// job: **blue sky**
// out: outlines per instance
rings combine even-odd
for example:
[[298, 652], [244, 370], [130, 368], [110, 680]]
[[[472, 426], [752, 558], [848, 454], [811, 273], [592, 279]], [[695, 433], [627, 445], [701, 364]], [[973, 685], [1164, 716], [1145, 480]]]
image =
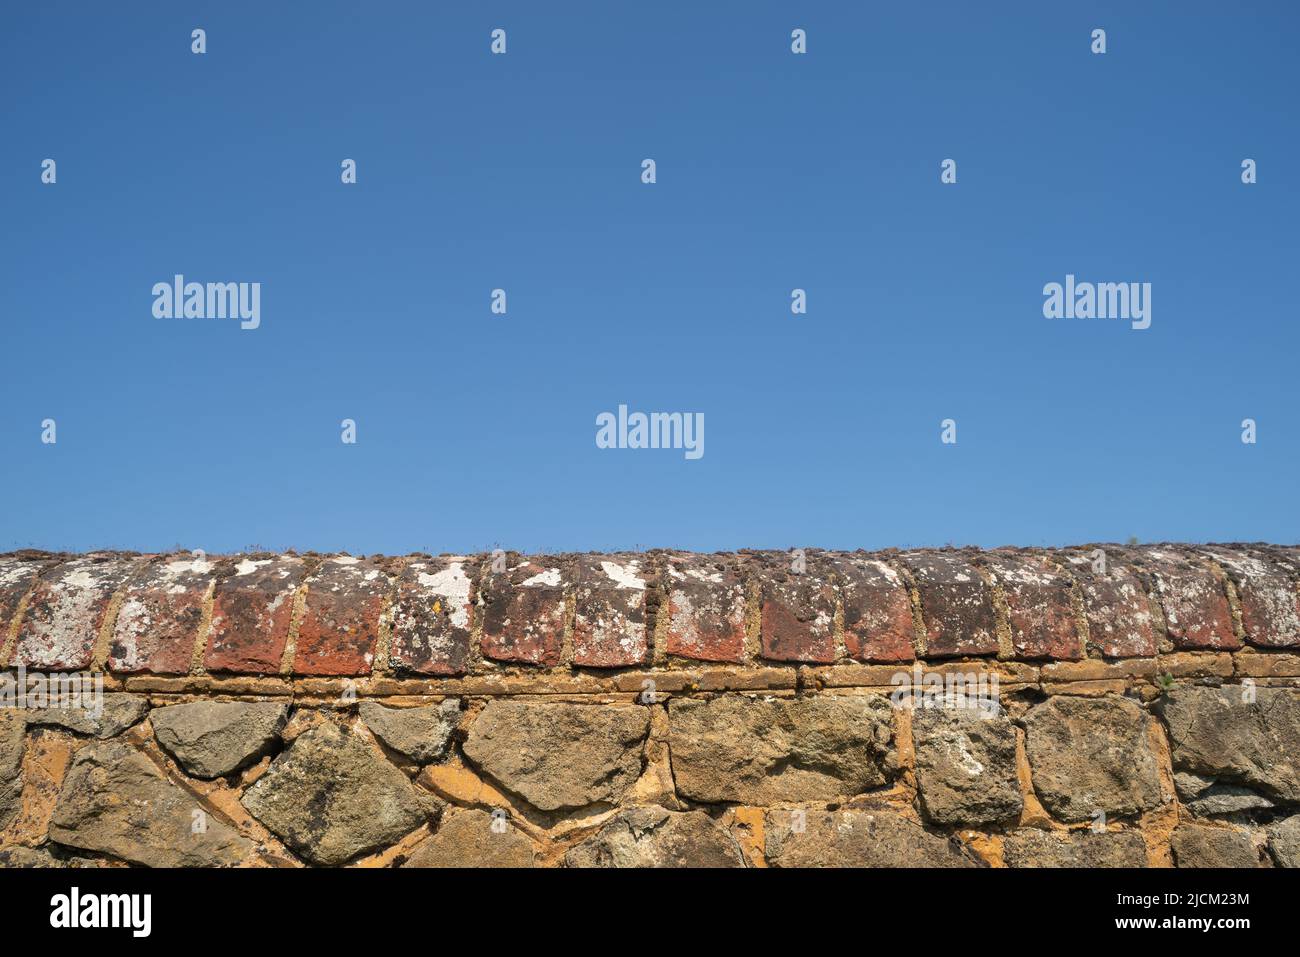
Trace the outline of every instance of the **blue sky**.
[[[52, 3], [6, 8], [0, 50], [5, 106], [0, 151], [0, 548], [295, 548], [365, 552], [600, 549], [1046, 544], [1129, 539], [1297, 541], [1297, 176], [1298, 7], [1289, 3], [379, 3]], [[153, 318], [151, 287], [179, 272], [189, 280], [261, 282], [261, 325]], [[1043, 286], [1070, 273], [1082, 280], [1152, 283], [1152, 324], [1043, 318]], [[705, 452], [597, 449], [595, 417], [618, 408], [705, 414]], [[790, 314], [791, 289], [807, 289], [808, 314]], [[507, 30], [507, 55], [489, 53], [489, 32]], [[808, 54], [789, 52], [794, 27], [808, 30]], [[490, 313], [491, 289], [507, 290], [508, 314]], [[943, 159], [958, 161], [958, 183], [939, 183]], [[358, 183], [340, 183], [342, 159], [358, 161]], [[207, 30], [207, 54], [189, 52], [194, 27]], [[1258, 161], [1258, 184], [1240, 183], [1245, 157]], [[40, 183], [42, 159], [57, 160], [57, 184]], [[957, 420], [957, 444], [940, 443], [942, 419]], [[1107, 30], [1106, 54], [1089, 52], [1093, 28]], [[342, 419], [357, 421], [356, 445], [340, 442]], [[641, 184], [642, 159], [656, 159], [657, 183]], [[1240, 441], [1245, 417], [1258, 422], [1257, 444]], [[45, 418], [57, 421], [57, 444], [40, 442]]]

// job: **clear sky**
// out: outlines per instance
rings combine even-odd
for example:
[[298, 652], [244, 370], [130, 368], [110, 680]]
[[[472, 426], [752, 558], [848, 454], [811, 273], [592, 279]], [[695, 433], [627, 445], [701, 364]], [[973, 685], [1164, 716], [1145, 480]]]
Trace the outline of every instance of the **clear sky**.
[[[1300, 540], [1297, 332], [1300, 7], [1291, 2], [1061, 3], [520, 2], [516, 3], [54, 3], [5, 5], [0, 42], [0, 547], [236, 550], [249, 546], [370, 552], [572, 549], [1053, 544], [1107, 540]], [[704, 414], [706, 454], [596, 447], [596, 416], [618, 408]], [[1070, 274], [1085, 282], [1151, 282], [1151, 324], [1043, 317], [1043, 287]], [[260, 323], [154, 318], [152, 287], [180, 273], [193, 282], [261, 282]], [[507, 54], [489, 52], [492, 29], [506, 29]], [[792, 289], [807, 290], [807, 314], [791, 314]], [[792, 29], [807, 30], [807, 54], [790, 52]], [[490, 312], [492, 289], [507, 290], [507, 314]], [[191, 53], [191, 30], [207, 30], [207, 53]], [[1241, 183], [1242, 159], [1257, 161], [1257, 184]], [[1107, 53], [1090, 52], [1092, 29], [1106, 29]], [[941, 443], [941, 420], [957, 422], [957, 444]], [[357, 183], [341, 183], [343, 159], [357, 160]], [[956, 160], [957, 183], [940, 183], [940, 164]], [[1242, 443], [1242, 419], [1257, 421], [1257, 443]], [[341, 420], [356, 421], [356, 444], [341, 442]], [[641, 183], [644, 158], [656, 160], [657, 183]], [[41, 183], [43, 159], [57, 161], [56, 183]], [[56, 443], [42, 443], [43, 420], [56, 421]]]

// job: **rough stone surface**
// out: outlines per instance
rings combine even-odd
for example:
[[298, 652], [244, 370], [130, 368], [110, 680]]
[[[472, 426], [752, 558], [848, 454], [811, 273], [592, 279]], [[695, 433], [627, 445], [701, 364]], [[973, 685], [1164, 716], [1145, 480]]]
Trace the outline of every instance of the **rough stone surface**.
[[658, 807], [638, 807], [619, 812], [596, 833], [568, 851], [565, 860], [568, 867], [644, 868], [689, 867], [743, 867], [743, 855], [735, 839], [721, 826], [702, 811], [674, 812]]
[[134, 570], [137, 561], [108, 554], [93, 554], [74, 559], [46, 570], [40, 575], [31, 594], [19, 631], [15, 662], [30, 668], [64, 671], [83, 670], [89, 667], [93, 649], [114, 593]]
[[291, 622], [295, 592], [304, 577], [305, 565], [301, 559], [290, 555], [229, 558], [218, 565], [209, 640], [204, 662], [209, 671], [264, 674], [279, 672]]
[[811, 801], [856, 794], [887, 783], [897, 769], [896, 755], [892, 751], [892, 712], [886, 699], [876, 696], [820, 695], [789, 699], [762, 699], [734, 695], [705, 699], [674, 699], [669, 702], [669, 738], [673, 773], [680, 793], [700, 802], [729, 801], [757, 805], [787, 801]]
[[1034, 707], [1025, 717], [1026, 747], [1036, 792], [1046, 809], [1063, 822], [1090, 822], [1099, 810], [1109, 817], [1136, 814], [1156, 806], [1161, 798], [1156, 760], [1147, 737], [1147, 714], [1134, 702], [1117, 697], [1090, 698], [1057, 695]]
[[560, 663], [566, 612], [562, 571], [558, 563], [525, 561], [501, 573], [490, 573], [484, 591], [484, 623], [481, 643], [484, 656], [495, 660], [537, 665], [552, 666]]
[[794, 571], [795, 560], [787, 553], [765, 553], [754, 559], [760, 583], [761, 633], [761, 650], [763, 657], [774, 661], [832, 663], [836, 657], [834, 630], [836, 599], [829, 577], [829, 567], [817, 556], [806, 556], [803, 573]]
[[1175, 785], [1180, 798], [1188, 809], [1197, 816], [1214, 816], [1274, 807], [1273, 802], [1251, 790], [1240, 785], [1217, 783], [1215, 779], [1180, 771], [1175, 773]]
[[900, 558], [911, 572], [919, 592], [926, 633], [926, 653], [932, 657], [995, 654], [998, 649], [996, 616], [991, 589], [973, 565], [958, 552], [907, 552]]
[[1071, 572], [1081, 591], [1090, 644], [1106, 657], [1113, 658], [1152, 656], [1158, 652], [1156, 627], [1144, 583], [1128, 564], [1122, 563], [1119, 551], [1098, 547], [1064, 553]]
[[362, 701], [359, 707], [359, 714], [370, 730], [387, 746], [420, 764], [438, 761], [446, 756], [452, 734], [460, 718], [459, 700], [450, 699], [439, 704], [413, 708], [389, 708], [372, 701]]
[[299, 735], [245, 794], [241, 802], [262, 823], [311, 863], [334, 866], [395, 842], [435, 815], [440, 805], [431, 795], [419, 790], [369, 743], [348, 730], [324, 723]]
[[1164, 613], [1169, 634], [1176, 646], [1182, 648], [1235, 649], [1242, 645], [1234, 631], [1224, 585], [1200, 556], [1188, 552], [1160, 549], [1147, 549], [1137, 553], [1137, 563], [1155, 580], [1157, 596]]
[[27, 712], [29, 725], [60, 727], [78, 734], [104, 739], [113, 737], [139, 722], [148, 710], [147, 698], [139, 695], [123, 693], [108, 693], [103, 695], [102, 706], [97, 714], [93, 709], [72, 707], [35, 709]]
[[380, 617], [392, 588], [385, 572], [372, 561], [345, 555], [338, 555], [326, 559], [308, 579], [303, 615], [298, 630], [293, 667], [294, 673], [314, 675], [358, 675], [371, 673], [378, 638]]
[[23, 714], [12, 708], [0, 708], [0, 831], [7, 825], [20, 809], [22, 788], [22, 761], [25, 748], [25, 723]]
[[674, 555], [669, 559], [667, 577], [669, 620], [667, 634], [667, 654], [707, 661], [739, 662], [744, 660], [746, 597], [744, 584], [733, 556], [723, 554], [710, 556]]
[[1252, 788], [1275, 800], [1292, 803], [1300, 802], [1300, 690], [1226, 685], [1219, 688], [1190, 686], [1172, 689], [1157, 706], [1169, 729], [1174, 768]]
[[912, 721], [918, 783], [922, 810], [929, 821], [946, 825], [972, 825], [995, 822], [1017, 817], [1024, 808], [1016, 771], [1016, 737], [1014, 727], [1004, 714], [990, 716], [975, 708], [961, 708], [921, 708], [914, 712]]
[[17, 556], [2, 556], [0, 560], [0, 646], [8, 634], [10, 624], [23, 598], [31, 589], [44, 565], [42, 561], [25, 559]]
[[394, 603], [390, 663], [395, 670], [420, 674], [455, 675], [464, 673], [467, 667], [473, 621], [472, 579], [476, 571], [466, 559], [457, 556], [413, 561], [406, 565], [398, 578], [396, 599]]
[[1132, 830], [1095, 832], [1090, 829], [1075, 830], [1065, 834], [1034, 829], [1020, 829], [1006, 835], [1003, 846], [1003, 856], [1006, 866], [1016, 868], [1038, 867], [1053, 868], [1101, 868], [1144, 867], [1148, 865], [1146, 846], [1141, 834]]
[[487, 811], [470, 809], [444, 815], [435, 833], [420, 844], [402, 866], [408, 868], [530, 868], [535, 865], [536, 847], [530, 839], [508, 823], [503, 829]]
[[909, 661], [914, 658], [914, 622], [909, 591], [900, 574], [886, 562], [858, 556], [849, 556], [835, 561], [834, 566], [843, 612], [845, 651], [849, 657], [862, 661], [894, 662]]
[[111, 670], [128, 673], [183, 674], [189, 671], [203, 616], [203, 605], [212, 577], [212, 564], [200, 558], [173, 555], [150, 563], [139, 570], [129, 582], [114, 625], [108, 663]]
[[288, 706], [283, 704], [199, 701], [154, 709], [150, 717], [157, 741], [190, 775], [204, 779], [212, 779], [227, 775], [251, 762], [269, 749], [287, 718]]
[[649, 710], [639, 706], [596, 706], [562, 703], [539, 703], [492, 700], [472, 722], [463, 749], [467, 758], [506, 788], [518, 794], [535, 807], [545, 811], [579, 808], [598, 802], [615, 802], [641, 773], [643, 743], [649, 727]]
[[765, 821], [765, 849], [769, 865], [775, 867], [927, 867], [960, 868], [983, 866], [983, 862], [956, 840], [926, 830], [914, 822], [891, 810], [850, 807], [834, 811], [814, 810], [774, 810], [767, 813]]
[[1048, 555], [1001, 550], [987, 553], [986, 561], [1006, 600], [1011, 641], [1017, 658], [1071, 660], [1083, 657], [1083, 641], [1076, 624], [1071, 595], [1071, 581], [1057, 568]]
[[574, 591], [575, 613], [573, 631], [573, 663], [579, 666], [608, 668], [629, 666], [644, 663], [649, 656], [646, 628], [646, 581], [641, 561], [631, 556], [613, 555], [583, 558], [579, 564], [579, 583]]
[[1183, 868], [1253, 868], [1262, 866], [1259, 849], [1255, 845], [1249, 832], [1235, 828], [1206, 826], [1193, 824], [1181, 824], [1173, 832], [1171, 838], [1172, 852], [1176, 866]]
[[64, 845], [111, 856], [127, 862], [154, 867], [229, 866], [237, 864], [251, 853], [254, 846], [214, 814], [206, 813], [206, 828], [194, 828], [195, 813], [205, 809], [193, 795], [167, 780], [149, 758], [120, 741], [94, 742], [77, 753], [65, 778], [49, 828], [50, 839]]
[[1204, 551], [1221, 566], [1235, 585], [1240, 604], [1243, 629], [1248, 643], [1266, 647], [1288, 647], [1300, 644], [1300, 597], [1295, 586], [1284, 570], [1263, 560], [1263, 556], [1250, 551], [1209, 548]]
[[1269, 850], [1278, 866], [1289, 868], [1300, 868], [1300, 813], [1273, 823], [1267, 830]]

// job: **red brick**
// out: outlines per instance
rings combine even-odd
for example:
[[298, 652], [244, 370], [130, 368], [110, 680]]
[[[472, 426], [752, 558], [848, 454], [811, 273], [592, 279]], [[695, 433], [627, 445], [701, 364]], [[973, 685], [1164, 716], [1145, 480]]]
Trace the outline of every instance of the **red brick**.
[[835, 596], [825, 563], [817, 556], [806, 557], [806, 572], [794, 572], [791, 553], [767, 553], [753, 557], [754, 573], [759, 582], [761, 655], [769, 660], [795, 662], [830, 663], [836, 659], [834, 631]]
[[126, 592], [115, 623], [108, 661], [109, 670], [125, 673], [183, 674], [188, 672], [202, 620], [204, 600], [212, 578], [213, 564], [174, 554], [145, 565], [127, 584]]
[[646, 587], [640, 560], [618, 555], [581, 558], [579, 565], [579, 581], [575, 589], [574, 650], [574, 664], [587, 667], [612, 668], [643, 664], [650, 658], [646, 630]]
[[1184, 649], [1208, 648], [1231, 650], [1241, 647], [1241, 643], [1235, 635], [1224, 585], [1207, 565], [1192, 553], [1176, 551], [1171, 547], [1135, 549], [1134, 561], [1154, 579], [1156, 595], [1163, 610], [1169, 635], [1175, 646]]
[[371, 561], [340, 554], [326, 559], [308, 579], [304, 612], [298, 630], [293, 667], [294, 674], [313, 675], [362, 675], [371, 673], [378, 639], [380, 620], [393, 588], [387, 574]]
[[1016, 658], [1076, 660], [1084, 656], [1083, 642], [1078, 630], [1071, 599], [1071, 582], [1044, 553], [993, 552], [986, 553], [985, 562], [1000, 586], [1007, 603], [1010, 634]]
[[745, 587], [734, 557], [727, 555], [708, 556], [674, 555], [669, 559], [667, 576], [668, 602], [667, 654], [699, 660], [741, 663], [745, 658], [746, 598]]
[[20, 626], [14, 664], [50, 670], [80, 670], [90, 667], [94, 647], [113, 595], [134, 570], [138, 561], [106, 553], [83, 556], [45, 570], [39, 577]]
[[1132, 568], [1120, 559], [1121, 552], [1101, 550], [1106, 554], [1102, 563], [1095, 554], [1098, 548], [1087, 548], [1080, 550], [1072, 550], [1063, 554], [1081, 591], [1090, 644], [1106, 658], [1151, 657], [1158, 653], [1158, 638], [1145, 584]]
[[910, 661], [915, 657], [914, 646], [915, 628], [908, 588], [900, 574], [886, 562], [857, 555], [851, 555], [835, 559], [833, 564], [843, 610], [844, 637], [847, 656], [861, 661], [884, 662]]
[[457, 675], [466, 673], [473, 623], [473, 582], [479, 573], [477, 563], [463, 557], [440, 557], [414, 560], [408, 563], [399, 575], [394, 609], [390, 664], [396, 671], [438, 675]]
[[903, 553], [900, 558], [912, 574], [919, 592], [926, 637], [926, 657], [948, 657], [995, 654], [998, 650], [996, 618], [991, 589], [973, 565], [959, 552], [933, 551]]
[[[28, 594], [40, 573], [49, 562], [39, 559], [30, 559], [13, 555], [0, 556], [0, 647], [4, 644], [13, 616], [17, 611], [23, 597]], [[0, 660], [0, 667], [5, 663]]]
[[1268, 647], [1293, 647], [1300, 644], [1300, 603], [1295, 584], [1285, 568], [1269, 560], [1267, 554], [1250, 550], [1214, 547], [1202, 549], [1221, 566], [1232, 580], [1238, 595], [1246, 641], [1253, 645]]
[[565, 609], [563, 574], [559, 562], [525, 561], [506, 571], [489, 575], [485, 586], [484, 625], [481, 643], [484, 655], [495, 660], [549, 666], [557, 665], [561, 662]]
[[248, 674], [278, 673], [287, 641], [293, 610], [295, 592], [303, 579], [305, 568], [303, 560], [293, 556], [226, 559], [218, 567], [209, 643], [204, 664], [208, 670]]

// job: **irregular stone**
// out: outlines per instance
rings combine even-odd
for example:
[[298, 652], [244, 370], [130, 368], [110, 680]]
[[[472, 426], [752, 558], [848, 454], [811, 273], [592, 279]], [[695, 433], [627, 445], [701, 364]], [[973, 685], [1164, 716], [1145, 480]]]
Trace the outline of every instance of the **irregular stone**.
[[449, 699], [440, 704], [414, 708], [389, 708], [369, 700], [362, 701], [359, 707], [359, 714], [370, 730], [387, 746], [420, 764], [441, 760], [447, 753], [451, 736], [460, 718], [460, 701]]
[[150, 717], [155, 735], [159, 743], [190, 775], [209, 780], [229, 774], [262, 756], [276, 739], [287, 718], [289, 708], [286, 704], [271, 702], [258, 703], [199, 701], [154, 709]]
[[212, 577], [213, 565], [204, 559], [173, 555], [146, 565], [130, 580], [114, 626], [108, 661], [111, 670], [120, 673], [186, 674], [189, 670], [203, 616], [203, 606]]
[[28, 721], [30, 725], [59, 727], [80, 735], [93, 736], [100, 739], [110, 738], [133, 726], [143, 718], [148, 709], [148, 702], [144, 696], [124, 693], [110, 693], [103, 695], [98, 713], [91, 707], [52, 708], [34, 709], [28, 712]]
[[22, 784], [22, 762], [25, 749], [25, 716], [15, 708], [0, 708], [0, 830], [7, 826], [21, 808]]
[[303, 579], [305, 563], [291, 554], [266, 557], [244, 557], [224, 560], [217, 566], [209, 644], [204, 661], [208, 671], [248, 674], [272, 674], [279, 671], [292, 617], [295, 593]]
[[645, 707], [522, 702], [492, 699], [471, 725], [463, 749], [467, 758], [495, 780], [542, 811], [578, 808], [599, 802], [615, 802], [641, 772], [643, 744], [649, 725], [649, 712]]
[[924, 551], [904, 554], [902, 558], [913, 575], [920, 598], [926, 633], [926, 652], [929, 657], [949, 657], [990, 654], [998, 652], [997, 629], [992, 590], [974, 566], [958, 552]]
[[241, 803], [260, 821], [310, 863], [333, 866], [392, 844], [438, 813], [440, 802], [413, 786], [404, 774], [380, 755], [374, 747], [350, 731], [325, 722], [299, 735], [245, 794]]
[[406, 565], [399, 576], [393, 610], [393, 627], [389, 662], [396, 671], [422, 674], [451, 675], [463, 674], [467, 668], [474, 610], [472, 598], [472, 576], [476, 571], [467, 567], [468, 560], [458, 556], [414, 561]]
[[1270, 647], [1286, 647], [1300, 644], [1300, 598], [1294, 585], [1284, 569], [1263, 560], [1265, 554], [1239, 549], [1210, 548], [1203, 550], [1222, 566], [1235, 584], [1240, 603], [1242, 625], [1247, 641], [1255, 645]]
[[960, 868], [986, 866], [975, 854], [955, 839], [932, 833], [894, 811], [881, 809], [847, 808], [834, 811], [814, 810], [772, 810], [767, 813], [765, 824], [765, 852], [769, 865], [775, 867], [927, 867]]
[[1002, 589], [1008, 610], [1008, 624], [1013, 647], [1019, 659], [1078, 659], [1083, 657], [1083, 641], [1076, 624], [1071, 595], [1071, 580], [1059, 571], [1048, 555], [1041, 553], [1024, 553], [1008, 550], [986, 552], [985, 560]]
[[584, 555], [578, 563], [580, 580], [574, 592], [575, 612], [573, 632], [573, 663], [578, 666], [608, 668], [632, 666], [646, 662], [649, 656], [646, 628], [646, 584], [639, 559], [618, 555], [589, 557]]
[[728, 831], [702, 811], [672, 812], [660, 807], [636, 807], [619, 812], [596, 833], [569, 850], [564, 858], [568, 867], [645, 868], [692, 867], [744, 867], [743, 854], [738, 844]]
[[1209, 648], [1235, 650], [1241, 646], [1233, 627], [1224, 584], [1198, 556], [1180, 551], [1153, 549], [1144, 549], [1131, 553], [1137, 562], [1155, 579], [1157, 596], [1164, 612], [1169, 635], [1178, 648]]
[[530, 868], [535, 866], [536, 848], [533, 842], [516, 828], [507, 823], [504, 828], [486, 811], [470, 809], [444, 816], [434, 834], [420, 844], [402, 866], [406, 868]]
[[1261, 864], [1259, 850], [1255, 845], [1249, 832], [1232, 828], [1190, 824], [1181, 824], [1171, 834], [1171, 846], [1176, 866], [1182, 868], [1257, 868], [1265, 865]]
[[1300, 868], [1300, 813], [1281, 820], [1274, 822], [1267, 830], [1270, 850], [1278, 866], [1288, 868]]
[[1081, 591], [1090, 644], [1108, 658], [1153, 657], [1158, 651], [1155, 623], [1144, 583], [1132, 568], [1119, 560], [1120, 551], [1093, 548], [1085, 550], [1071, 550], [1064, 553], [1071, 566], [1071, 572]]
[[1270, 798], [1289, 803], [1300, 802], [1300, 692], [1291, 689], [1224, 685], [1220, 687], [1184, 686], [1170, 690], [1156, 706], [1168, 726], [1175, 769], [1212, 777], [1221, 782], [1241, 784], [1259, 791]]
[[1110, 816], [1133, 815], [1157, 806], [1161, 798], [1156, 760], [1147, 737], [1147, 714], [1134, 702], [1118, 697], [1085, 698], [1058, 694], [1031, 709], [1024, 719], [1027, 752], [1035, 790], [1046, 809], [1063, 822], [1090, 822], [1099, 810]]
[[669, 621], [667, 633], [667, 653], [699, 660], [740, 663], [744, 660], [746, 598], [744, 584], [734, 557], [728, 554], [708, 556], [676, 555], [669, 558], [667, 576]]
[[763, 657], [773, 661], [831, 663], [836, 657], [834, 626], [836, 599], [830, 580], [830, 566], [818, 556], [807, 556], [804, 561], [804, 572], [793, 571], [791, 555], [781, 553], [767, 553], [753, 556], [753, 573], [759, 580], [760, 602], [760, 644]]
[[27, 560], [17, 556], [0, 557], [0, 645], [9, 632], [9, 625], [23, 598], [30, 590], [45, 563], [39, 560]]
[[495, 660], [550, 666], [560, 664], [566, 610], [562, 572], [558, 564], [543, 565], [528, 560], [505, 572], [489, 575], [484, 592], [484, 622], [481, 644], [484, 655]]
[[726, 694], [712, 699], [672, 699], [669, 703], [669, 735], [671, 762], [679, 793], [702, 803], [730, 801], [760, 806], [787, 801], [814, 801], [855, 794], [887, 783], [897, 771], [897, 758], [891, 749], [893, 735], [892, 710], [884, 698], [872, 695], [816, 695], [792, 699], [756, 698]]
[[63, 845], [106, 854], [128, 862], [155, 867], [232, 866], [245, 859], [255, 846], [214, 814], [206, 813], [195, 797], [165, 778], [154, 763], [122, 741], [94, 742], [78, 751], [66, 776], [49, 828], [50, 839]]
[[1090, 829], [1076, 830], [1063, 834], [1034, 829], [1021, 829], [1006, 834], [1003, 846], [1004, 863], [1010, 868], [1101, 868], [1144, 867], [1148, 865], [1146, 846], [1140, 833], [1131, 830], [1094, 832]]
[[843, 610], [843, 622], [845, 649], [849, 657], [862, 661], [885, 662], [911, 661], [915, 656], [913, 645], [915, 626], [908, 589], [900, 574], [884, 561], [851, 555], [836, 559], [833, 563]]
[[1199, 816], [1212, 816], [1273, 807], [1274, 803], [1243, 786], [1217, 783], [1214, 779], [1179, 771], [1175, 773], [1175, 785], [1180, 798], [1193, 813]]
[[0, 848], [0, 868], [47, 869], [58, 868], [68, 866], [43, 849], [36, 849], [23, 846]]
[[976, 708], [922, 708], [914, 711], [912, 723], [920, 801], [926, 818], [934, 823], [973, 826], [1018, 817], [1024, 808], [1016, 770], [1016, 737], [1014, 727], [1004, 714], [988, 715]]
[[380, 618], [386, 601], [392, 589], [388, 576], [372, 561], [347, 555], [337, 555], [324, 560], [316, 571], [308, 578], [302, 618], [298, 628], [293, 669], [296, 674], [353, 676], [371, 673], [378, 638]]
[[89, 668], [93, 648], [114, 594], [136, 567], [136, 562], [106, 553], [82, 556], [42, 572], [36, 582], [20, 625], [14, 663], [28, 667], [54, 671], [74, 671]]

